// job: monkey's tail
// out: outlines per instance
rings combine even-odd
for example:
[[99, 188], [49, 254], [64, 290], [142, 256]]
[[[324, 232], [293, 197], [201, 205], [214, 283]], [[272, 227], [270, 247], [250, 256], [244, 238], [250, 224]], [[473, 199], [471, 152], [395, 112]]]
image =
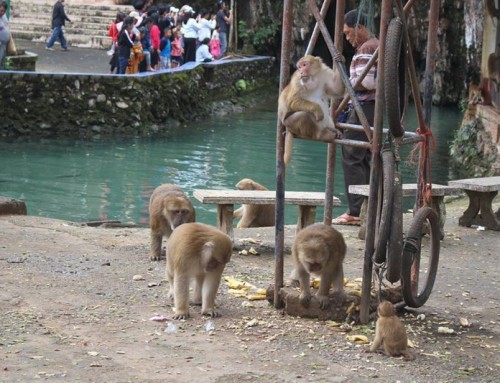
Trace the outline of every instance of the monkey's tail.
[[287, 131], [285, 136], [284, 155], [284, 162], [286, 166], [290, 164], [291, 160], [293, 143], [293, 134]]

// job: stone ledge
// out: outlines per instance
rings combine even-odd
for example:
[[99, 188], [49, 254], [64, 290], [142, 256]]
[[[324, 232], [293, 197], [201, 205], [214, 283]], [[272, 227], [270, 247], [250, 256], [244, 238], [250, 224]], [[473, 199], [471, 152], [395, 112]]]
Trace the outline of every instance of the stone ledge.
[[27, 209], [26, 205], [24, 201], [18, 200], [13, 198], [0, 196], [0, 215], [27, 215]]

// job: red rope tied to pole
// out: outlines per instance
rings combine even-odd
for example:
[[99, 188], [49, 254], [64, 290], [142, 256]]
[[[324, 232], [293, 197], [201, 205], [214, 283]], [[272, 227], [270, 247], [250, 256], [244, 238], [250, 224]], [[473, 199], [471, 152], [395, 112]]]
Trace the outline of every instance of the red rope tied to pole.
[[[423, 141], [419, 143], [420, 154], [419, 161], [419, 173], [420, 197], [419, 206], [427, 206], [432, 200], [432, 180], [430, 168], [429, 144], [433, 152], [435, 150], [436, 144], [435, 139], [430, 128], [424, 125], [422, 130], [422, 127], [417, 128], [416, 133], [425, 137]], [[425, 179], [427, 174], [427, 180]]]

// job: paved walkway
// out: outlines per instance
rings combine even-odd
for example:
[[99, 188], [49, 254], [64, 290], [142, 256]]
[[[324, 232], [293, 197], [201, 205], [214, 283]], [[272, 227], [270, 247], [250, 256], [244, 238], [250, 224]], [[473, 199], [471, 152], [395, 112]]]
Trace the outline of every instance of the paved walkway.
[[36, 53], [39, 57], [36, 66], [37, 72], [82, 73], [100, 73], [105, 74], [109, 73], [109, 63], [110, 57], [106, 54], [106, 50], [87, 48], [70, 47], [70, 51], [63, 51], [58, 42], [54, 46], [54, 51], [45, 50], [45, 43], [41, 42], [36, 42], [25, 40], [16, 40], [15, 42], [18, 49], [24, 49]]

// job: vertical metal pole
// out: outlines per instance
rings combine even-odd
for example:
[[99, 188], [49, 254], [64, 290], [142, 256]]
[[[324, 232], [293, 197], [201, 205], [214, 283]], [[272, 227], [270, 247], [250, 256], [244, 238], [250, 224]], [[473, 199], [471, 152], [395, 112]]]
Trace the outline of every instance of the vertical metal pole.
[[[439, 20], [439, 10], [440, 0], [431, 0], [429, 16], [428, 36], [427, 47], [426, 67], [424, 75], [424, 96], [423, 103], [425, 126], [425, 130], [421, 133], [425, 134], [430, 129], [431, 114], [434, 76], [436, 60], [437, 44], [437, 35]], [[425, 205], [425, 197], [423, 194], [426, 184], [429, 182], [431, 174], [429, 156], [430, 135], [426, 134], [425, 137], [425, 143], [420, 144], [421, 150], [419, 164], [419, 173], [422, 177], [418, 177], [417, 197], [416, 201], [417, 209]]]
[[[327, 225], [331, 225], [333, 206], [332, 198], [334, 194], [334, 178], [336, 161], [337, 145], [334, 143], [328, 143], [327, 162], [327, 169], [325, 191], [325, 203], [323, 224]], [[334, 33], [334, 46], [341, 54], [343, 51], [343, 30], [345, 7], [345, 0], [337, 0], [336, 5], [335, 30]], [[338, 105], [334, 105], [332, 104], [330, 108], [330, 113], [335, 120], [335, 110]], [[323, 7], [320, 13], [321, 15], [323, 12]], [[318, 27], [316, 23], [315, 31]]]
[[377, 67], [377, 82], [376, 87], [377, 91], [376, 96], [372, 150], [370, 180], [370, 196], [368, 206], [366, 238], [365, 239], [365, 248], [360, 309], [360, 322], [365, 325], [369, 320], [369, 316], [372, 275], [373, 265], [372, 256], [374, 252], [375, 230], [375, 223], [377, 212], [377, 195], [378, 191], [380, 168], [381, 167], [380, 154], [382, 139], [383, 118], [384, 104], [383, 100], [384, 90], [384, 72], [383, 68], [385, 53], [385, 42], [388, 24], [392, 13], [392, 0], [382, 0], [379, 40], [379, 57]]
[[[284, 152], [285, 130], [279, 119], [277, 123], [276, 174], [276, 217], [275, 228], [275, 270], [274, 293], [274, 307], [278, 309], [282, 307], [280, 294], [280, 290], [283, 285], [284, 261], [284, 202], [285, 180]], [[293, 0], [285, 0], [283, 7], [283, 22], [280, 71], [280, 82], [279, 91], [282, 91], [289, 81], [290, 73], [290, 66], [292, 39], [293, 7]]]

